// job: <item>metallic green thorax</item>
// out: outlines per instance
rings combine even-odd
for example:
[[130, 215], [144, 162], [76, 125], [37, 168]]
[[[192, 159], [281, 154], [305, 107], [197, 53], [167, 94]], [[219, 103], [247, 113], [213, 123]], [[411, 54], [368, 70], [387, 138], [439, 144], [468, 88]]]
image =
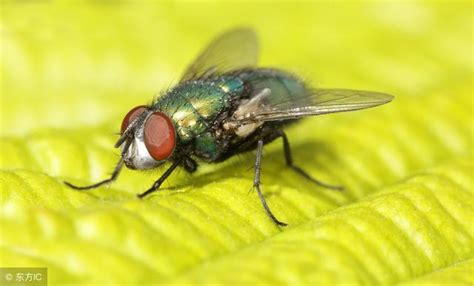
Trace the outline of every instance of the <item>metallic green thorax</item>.
[[243, 92], [243, 83], [239, 78], [223, 76], [213, 81], [197, 81], [182, 83], [162, 97], [158, 98], [152, 108], [168, 114], [175, 124], [176, 130], [180, 143], [187, 143], [192, 140], [194, 141], [196, 155], [211, 159], [217, 155], [218, 149], [216, 139], [210, 131], [211, 125], [219, 114], [230, 107], [230, 99], [239, 95]]
[[[269, 87], [272, 91], [272, 96], [267, 99], [270, 106], [272, 100], [286, 99], [284, 101], [298, 100], [306, 91], [304, 85], [298, 80], [287, 73], [271, 69], [258, 69], [254, 70], [243, 70], [209, 79], [186, 82], [180, 84], [155, 101], [152, 106], [152, 110], [158, 110], [169, 115], [175, 125], [179, 143], [184, 145], [192, 142], [194, 154], [201, 159], [208, 161], [216, 161], [220, 158], [227, 156], [227, 152], [232, 149], [232, 144], [237, 144], [245, 139], [236, 137], [231, 139], [222, 137], [219, 131], [219, 118], [231, 116], [241, 102], [253, 96], [259, 90]], [[277, 123], [265, 123], [268, 124], [279, 124]]]

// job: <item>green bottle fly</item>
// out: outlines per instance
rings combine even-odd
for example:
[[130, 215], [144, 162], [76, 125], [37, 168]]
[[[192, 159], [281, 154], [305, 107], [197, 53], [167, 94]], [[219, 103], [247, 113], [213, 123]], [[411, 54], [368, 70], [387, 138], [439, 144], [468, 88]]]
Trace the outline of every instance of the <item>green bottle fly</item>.
[[166, 179], [179, 166], [191, 173], [197, 169], [199, 162], [220, 162], [239, 153], [256, 150], [254, 186], [268, 216], [276, 224], [282, 226], [286, 225], [275, 217], [268, 206], [260, 188], [260, 174], [263, 145], [282, 137], [284, 153], [287, 165], [302, 176], [320, 186], [338, 190], [343, 187], [329, 185], [312, 177], [293, 162], [288, 138], [284, 132], [284, 127], [302, 117], [370, 108], [390, 102], [394, 97], [384, 93], [343, 89], [319, 89], [311, 88], [297, 77], [287, 72], [277, 69], [256, 67], [258, 54], [257, 36], [251, 29], [237, 29], [226, 33], [215, 39], [197, 58], [188, 68], [178, 84], [156, 99], [152, 104], [139, 106], [130, 110], [124, 118], [121, 127], [121, 135], [115, 146], [122, 149], [121, 158], [110, 178], [92, 185], [79, 187], [66, 182], [70, 187], [81, 190], [92, 189], [115, 180], [124, 165], [131, 169], [148, 169], [155, 168], [169, 161], [171, 165], [148, 190], [138, 195], [140, 199], [157, 190]]

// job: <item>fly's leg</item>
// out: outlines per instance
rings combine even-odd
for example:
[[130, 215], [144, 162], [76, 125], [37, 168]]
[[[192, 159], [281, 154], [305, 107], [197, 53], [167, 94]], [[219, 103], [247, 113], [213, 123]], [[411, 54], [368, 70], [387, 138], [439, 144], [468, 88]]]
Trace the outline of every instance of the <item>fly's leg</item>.
[[[82, 187], [76, 186], [68, 182], [64, 181], [65, 184], [70, 187], [77, 190], [87, 190], [99, 187], [99, 186], [110, 183], [116, 180], [122, 168], [124, 163], [123, 158], [125, 153], [128, 149], [131, 143], [130, 139], [129, 141], [126, 141], [125, 145], [122, 151], [121, 158], [115, 167], [113, 172], [110, 178], [91, 185]], [[122, 141], [121, 145], [124, 142]]]
[[112, 182], [116, 180], [124, 164], [122, 159], [120, 159], [115, 168], [110, 178], [91, 185], [85, 186], [77, 186], [70, 183], [66, 181], [63, 183], [70, 187], [77, 190], [87, 190], [99, 187], [99, 186], [107, 184]]
[[263, 140], [259, 140], [258, 143], [257, 147], [257, 151], [255, 165], [255, 169], [253, 186], [257, 191], [259, 197], [264, 208], [266, 213], [274, 223], [280, 226], [286, 226], [287, 224], [280, 221], [274, 216], [269, 207], [260, 189], [260, 179], [261, 161], [263, 153]]
[[173, 163], [153, 185], [146, 191], [142, 193], [137, 195], [137, 197], [141, 199], [142, 198], [153, 192], [158, 190], [161, 185], [171, 174], [176, 168], [178, 166], [181, 164], [181, 160], [178, 160], [174, 162]]
[[342, 186], [337, 186], [328, 184], [320, 181], [314, 178], [298, 166], [294, 165], [291, 152], [290, 145], [288, 139], [286, 135], [283, 131], [280, 131], [280, 136], [282, 137], [283, 141], [284, 153], [287, 166], [288, 166], [301, 175], [307, 179], [320, 186], [326, 188], [340, 191], [344, 189], [344, 187]]

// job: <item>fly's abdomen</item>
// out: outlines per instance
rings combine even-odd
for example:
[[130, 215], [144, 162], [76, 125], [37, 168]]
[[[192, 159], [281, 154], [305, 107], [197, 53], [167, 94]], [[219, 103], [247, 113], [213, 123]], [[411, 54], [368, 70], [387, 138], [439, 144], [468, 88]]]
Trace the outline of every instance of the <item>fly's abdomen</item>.
[[306, 95], [308, 91], [303, 82], [289, 73], [274, 69], [257, 69], [244, 72], [239, 76], [245, 83], [249, 85], [254, 92], [253, 95], [266, 88], [271, 89], [271, 95], [265, 98], [266, 103], [270, 106], [274, 106], [275, 103], [302, 101], [303, 100], [309, 100]]
[[[261, 125], [273, 125], [274, 128], [287, 124], [295, 120], [278, 120], [274, 122], [270, 122], [254, 120], [253, 122], [242, 123], [243, 120], [253, 114], [261, 112], [270, 111], [275, 108], [279, 108], [291, 106], [297, 103], [303, 106], [309, 104], [308, 91], [302, 81], [286, 72], [274, 69], [248, 69], [234, 72], [245, 84], [246, 88], [245, 94], [233, 114], [231, 119], [223, 124], [225, 130], [232, 130], [237, 137], [234, 141], [238, 143], [261, 129]], [[259, 135], [264, 136], [264, 134]]]

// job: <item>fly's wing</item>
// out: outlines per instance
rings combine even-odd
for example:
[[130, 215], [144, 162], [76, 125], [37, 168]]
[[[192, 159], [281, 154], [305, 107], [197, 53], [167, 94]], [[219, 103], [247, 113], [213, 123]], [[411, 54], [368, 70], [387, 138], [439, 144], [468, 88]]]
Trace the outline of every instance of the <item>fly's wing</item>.
[[195, 60], [187, 69], [179, 82], [183, 82], [195, 79], [203, 79], [215, 74], [223, 73], [234, 70], [243, 68], [252, 67], [256, 65], [258, 58], [258, 42], [257, 37], [253, 30], [246, 28], [239, 28], [227, 32], [214, 39], [209, 45]]
[[315, 89], [288, 97], [281, 97], [267, 92], [266, 98], [261, 98], [258, 108], [248, 112], [242, 111], [246, 115], [230, 120], [234, 124], [239, 124], [244, 125], [249, 123], [295, 119], [301, 117], [332, 113], [350, 111], [369, 108], [384, 104], [390, 102], [393, 98], [393, 96], [383, 93], [368, 91], [341, 89]]

